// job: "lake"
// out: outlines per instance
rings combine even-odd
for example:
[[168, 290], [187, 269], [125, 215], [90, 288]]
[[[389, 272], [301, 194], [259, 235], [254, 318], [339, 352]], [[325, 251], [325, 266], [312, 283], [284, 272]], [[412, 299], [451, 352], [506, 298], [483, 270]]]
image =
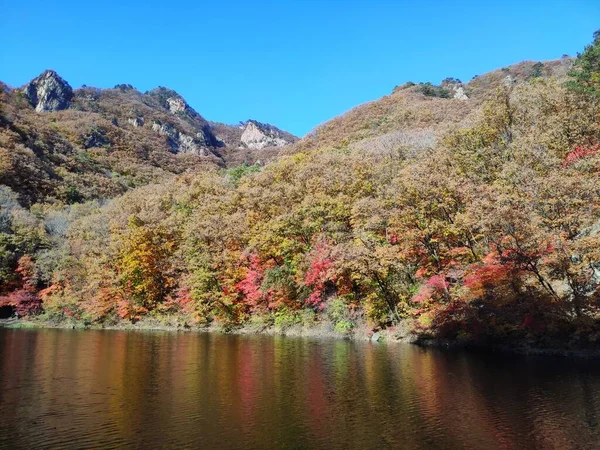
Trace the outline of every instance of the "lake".
[[513, 449], [536, 448], [545, 449], [600, 448], [600, 366], [598, 362], [557, 358], [475, 354], [421, 348], [405, 344], [385, 344], [263, 336], [243, 336], [181, 332], [97, 331], [0, 329], [0, 448], [146, 448], [267, 449], [271, 448], [374, 449], [391, 448], [414, 449]]

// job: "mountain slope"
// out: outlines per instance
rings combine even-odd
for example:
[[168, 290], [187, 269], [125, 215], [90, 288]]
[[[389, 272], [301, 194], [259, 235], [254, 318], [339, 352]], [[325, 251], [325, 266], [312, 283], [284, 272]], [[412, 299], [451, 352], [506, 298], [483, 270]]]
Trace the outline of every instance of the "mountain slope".
[[[43, 312], [45, 320], [106, 324], [158, 319], [187, 327], [218, 323], [227, 329], [248, 324], [256, 329], [323, 326], [343, 335], [388, 329], [390, 336], [412, 334], [420, 340], [443, 339], [461, 343], [598, 349], [600, 322], [600, 34], [573, 63], [567, 59], [546, 63], [526, 62], [484, 75], [466, 84], [446, 78], [440, 85], [407, 83], [383, 99], [359, 107], [321, 127], [294, 145], [279, 147], [280, 155], [270, 164], [183, 173], [133, 189], [107, 203], [55, 204], [23, 208], [8, 187], [0, 189], [0, 302], [22, 315]], [[219, 129], [192, 113], [171, 92], [135, 94], [143, 118], [134, 117], [130, 127], [164, 141], [162, 154], [209, 162], [222, 148], [209, 146], [208, 131], [219, 142], [241, 142], [260, 149], [259, 131], [270, 144], [279, 142], [274, 130], [251, 121], [243, 131]], [[25, 129], [30, 149], [60, 129], [53, 146], [40, 152], [46, 157], [68, 155], [75, 136], [88, 153], [111, 154], [107, 149], [96, 147], [109, 133], [83, 131], [67, 124], [90, 112], [71, 109], [32, 115], [33, 106], [13, 109], [30, 117], [57, 118], [41, 127], [22, 128], [23, 118], [4, 115], [3, 124], [18, 140]], [[207, 155], [174, 153], [168, 124], [185, 135], [202, 128]], [[38, 86], [33, 97], [49, 102], [41, 110], [64, 105]], [[122, 117], [102, 116], [102, 126], [123, 134]], [[77, 105], [76, 93], [68, 105]], [[201, 145], [197, 134], [191, 144]]]
[[[129, 85], [118, 85], [111, 89], [84, 87], [74, 90], [55, 72], [48, 70], [20, 89], [10, 89], [4, 84], [0, 93], [0, 183], [8, 185], [19, 193], [25, 205], [44, 200], [70, 202], [98, 198], [109, 198], [124, 192], [129, 188], [161, 180], [171, 175], [227, 166], [230, 159], [235, 160], [241, 152], [246, 160], [253, 147], [244, 141], [243, 133], [251, 128], [255, 137], [254, 148], [266, 148], [295, 142], [297, 138], [270, 125], [255, 126], [259, 122], [247, 121], [239, 134], [239, 127], [208, 122], [174, 91], [161, 87], [142, 93]], [[222, 141], [218, 136], [228, 136]]]
[[[494, 95], [498, 88], [508, 84], [514, 87], [538, 79], [554, 78], [558, 80], [564, 80], [567, 72], [572, 65], [573, 59], [566, 57], [559, 60], [540, 62], [526, 61], [476, 77], [466, 84], [452, 78], [445, 79], [440, 86], [434, 86], [428, 83], [415, 84], [411, 83], [396, 87], [391, 94], [380, 99], [356, 107], [346, 113], [319, 126], [293, 146], [290, 152], [326, 147], [339, 147], [349, 145], [376, 148], [387, 151], [403, 147], [418, 149], [433, 147], [438, 139], [454, 127], [466, 126], [474, 120], [474, 116], [483, 102]], [[458, 88], [463, 95], [455, 95]]]

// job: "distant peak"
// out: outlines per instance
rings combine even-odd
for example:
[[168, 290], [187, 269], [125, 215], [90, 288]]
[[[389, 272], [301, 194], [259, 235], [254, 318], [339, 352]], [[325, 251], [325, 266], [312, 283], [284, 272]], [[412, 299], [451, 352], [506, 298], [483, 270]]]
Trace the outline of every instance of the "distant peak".
[[38, 112], [49, 111], [55, 111], [65, 109], [69, 107], [73, 95], [73, 91], [69, 83], [59, 76], [57, 72], [53, 70], [46, 70], [38, 76], [25, 85], [23, 89], [25, 96]]
[[241, 123], [244, 129], [241, 139], [242, 146], [252, 149], [261, 149], [267, 147], [280, 147], [296, 141], [295, 137], [284, 132], [270, 124], [262, 123], [252, 119], [250, 119]]
[[113, 89], [115, 89], [123, 91], [137, 90], [133, 85], [129, 84], [116, 84]]
[[163, 86], [159, 86], [145, 92], [146, 95], [161, 96], [173, 96], [180, 97], [182, 96], [175, 91], [169, 88]]
[[169, 110], [172, 114], [183, 113], [189, 110], [196, 114], [189, 106], [183, 97], [175, 91], [165, 87], [160, 86], [158, 87], [146, 92], [145, 94], [154, 98], [159, 102], [161, 106]]
[[48, 69], [44, 71], [35, 79], [48, 78], [52, 78], [50, 77], [62, 79], [55, 70], [49, 69]]

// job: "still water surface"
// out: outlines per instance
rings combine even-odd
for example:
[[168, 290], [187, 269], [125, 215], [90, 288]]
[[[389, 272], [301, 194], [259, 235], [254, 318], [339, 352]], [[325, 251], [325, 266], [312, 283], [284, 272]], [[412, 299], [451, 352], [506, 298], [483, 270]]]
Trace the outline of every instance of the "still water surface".
[[280, 448], [368, 449], [394, 448], [409, 449], [514, 449], [537, 448], [543, 449], [600, 448], [600, 372], [599, 363], [546, 358], [514, 357], [447, 352], [406, 345], [387, 345], [274, 337], [155, 332], [42, 330], [0, 329], [0, 448], [156, 448], [257, 449]]

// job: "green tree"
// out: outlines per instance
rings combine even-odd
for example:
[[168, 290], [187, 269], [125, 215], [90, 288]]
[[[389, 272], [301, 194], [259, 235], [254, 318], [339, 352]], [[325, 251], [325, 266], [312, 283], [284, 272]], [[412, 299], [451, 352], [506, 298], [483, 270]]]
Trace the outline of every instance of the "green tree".
[[568, 73], [572, 79], [566, 85], [574, 91], [600, 99], [600, 29], [594, 33], [594, 39], [592, 43], [584, 48], [583, 53], [579, 54], [572, 70]]

